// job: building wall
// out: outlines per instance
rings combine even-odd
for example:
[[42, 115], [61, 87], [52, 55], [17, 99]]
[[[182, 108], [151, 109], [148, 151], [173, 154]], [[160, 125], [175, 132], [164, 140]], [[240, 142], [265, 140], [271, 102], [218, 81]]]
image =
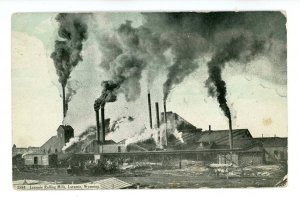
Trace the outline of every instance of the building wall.
[[[49, 165], [49, 160], [48, 155], [25, 155], [24, 158], [25, 165], [40, 165], [44, 166]], [[37, 159], [37, 164], [34, 163], [34, 158], [36, 157]]]
[[122, 152], [126, 152], [126, 148], [124, 144], [108, 144], [106, 145], [100, 145], [99, 150], [100, 153], [113, 153]]
[[236, 153], [232, 154], [228, 153], [224, 154], [218, 154], [218, 160], [219, 164], [228, 164], [232, 163], [238, 165], [244, 166], [245, 165], [254, 165], [263, 164], [264, 162], [264, 157], [263, 152], [239, 152], [241, 153]]
[[[49, 155], [33, 154], [29, 154], [31, 155], [26, 155], [22, 158], [24, 158], [24, 164], [27, 165], [31, 165], [48, 166], [56, 166], [57, 164], [57, 155]], [[36, 165], [34, 161], [35, 159], [33, 158], [37, 158], [37, 162]]]
[[[266, 162], [270, 162], [283, 161], [287, 161], [287, 147], [264, 147], [265, 151], [266, 151], [265, 158], [266, 158]], [[277, 151], [277, 155], [276, 153]]]
[[126, 148], [125, 144], [121, 143], [111, 144], [98, 145], [97, 141], [95, 140], [96, 141], [92, 141], [89, 145], [85, 147], [85, 153], [113, 153], [122, 152], [126, 152]]
[[87, 153], [98, 153], [99, 149], [98, 148], [98, 144], [96, 140], [93, 141], [87, 145], [84, 149], [85, 149], [84, 152]]
[[227, 153], [223, 153], [225, 154], [218, 154], [217, 156], [218, 160], [217, 158], [219, 164], [229, 164], [233, 163], [233, 164], [237, 165], [239, 164], [239, 160], [237, 159], [239, 159], [238, 154], [232, 153], [234, 154]]
[[248, 165], [256, 165], [263, 164], [264, 162], [264, 157], [263, 152], [247, 152], [245, 153], [240, 153], [239, 156], [239, 160], [238, 158], [239, 164], [239, 165], [243, 165], [241, 166]]

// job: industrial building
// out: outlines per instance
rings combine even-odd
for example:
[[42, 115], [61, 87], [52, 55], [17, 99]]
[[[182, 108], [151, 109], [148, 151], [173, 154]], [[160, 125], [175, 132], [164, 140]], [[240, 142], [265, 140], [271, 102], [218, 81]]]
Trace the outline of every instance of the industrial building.
[[57, 154], [41, 154], [35, 153], [37, 154], [27, 154], [23, 156], [24, 160], [24, 164], [30, 166], [36, 166], [53, 167], [57, 167], [58, 162], [58, 158]]
[[[163, 103], [163, 112], [160, 113], [158, 101], [155, 104], [156, 123], [152, 124], [152, 117], [151, 98], [149, 92], [148, 96], [149, 116], [149, 126], [157, 131], [156, 140], [153, 136], [149, 139], [126, 145], [126, 138], [117, 143], [112, 140], [106, 140], [106, 135], [110, 130], [110, 119], [105, 119], [105, 112], [104, 108], [105, 104], [95, 102], [94, 109], [96, 113], [96, 128], [88, 130], [79, 136], [79, 140], [71, 145], [66, 147], [66, 145], [74, 135], [74, 129], [69, 125], [60, 125], [57, 130], [57, 135], [53, 136], [40, 147], [30, 152], [25, 149], [18, 149], [13, 146], [13, 154], [24, 154], [25, 165], [56, 166], [61, 155], [66, 153], [71, 154], [75, 154], [79, 157], [84, 157], [84, 155], [93, 155], [98, 158], [102, 156], [111, 157], [130, 157], [136, 160], [147, 157], [158, 161], [162, 158], [168, 158], [179, 159], [186, 158], [206, 161], [207, 162], [224, 164], [227, 163], [233, 163], [238, 165], [253, 164], [261, 164], [266, 162], [283, 161], [287, 161], [287, 138], [253, 138], [248, 129], [232, 129], [230, 119], [229, 121], [229, 130], [213, 130], [209, 124], [209, 130], [203, 131], [200, 127], [199, 129], [176, 113], [166, 110], [166, 102]], [[101, 109], [101, 114], [98, 113]]]
[[70, 139], [74, 137], [74, 129], [69, 125], [60, 125], [57, 130], [57, 135], [52, 137], [40, 147], [40, 152], [46, 154], [56, 153], [60, 153], [62, 152], [62, 148], [70, 141]]
[[26, 148], [22, 147], [18, 147], [14, 144], [12, 148], [12, 155], [13, 157], [17, 155], [22, 155], [26, 153], [35, 153], [39, 152], [40, 148], [41, 147], [32, 147], [30, 146]]
[[281, 161], [287, 161], [288, 157], [287, 152], [288, 146], [287, 142], [287, 138], [273, 137], [263, 137], [259, 138], [255, 138], [253, 139], [259, 143], [261, 143], [265, 152], [265, 159], [267, 163], [271, 163]]
[[99, 144], [97, 140], [92, 140], [83, 150], [83, 152], [88, 153], [100, 154], [101, 153], [117, 153], [126, 152], [125, 140], [124, 142], [124, 140], [118, 143], [117, 143], [112, 140], [107, 140], [103, 143]]
[[24, 164], [30, 166], [48, 166], [53, 167], [57, 166], [58, 160], [58, 154], [62, 154], [63, 153], [62, 148], [69, 142], [72, 137], [74, 137], [74, 130], [71, 126], [67, 125], [60, 125], [57, 130], [57, 135], [52, 137], [48, 140], [40, 147], [38, 147], [18, 148], [14, 145], [12, 150], [13, 154], [13, 158], [14, 157], [21, 154], [24, 160]]

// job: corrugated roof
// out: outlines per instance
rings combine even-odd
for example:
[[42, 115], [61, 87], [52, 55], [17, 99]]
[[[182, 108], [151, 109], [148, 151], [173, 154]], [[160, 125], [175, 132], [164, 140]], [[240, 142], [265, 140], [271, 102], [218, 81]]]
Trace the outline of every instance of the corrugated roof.
[[[253, 139], [234, 139], [233, 142], [233, 148], [248, 149], [250, 147], [259, 146], [257, 147], [262, 147], [261, 143], [256, 141], [252, 138]], [[211, 149], [229, 149], [229, 143], [227, 140], [227, 144], [218, 144], [214, 143], [212, 144]]]
[[274, 137], [265, 137], [261, 138], [254, 138], [256, 142], [257, 141], [262, 143], [264, 147], [287, 147], [287, 138], [285, 137], [286, 138]]
[[132, 185], [128, 183], [113, 177], [111, 178], [110, 178], [98, 181], [91, 182], [91, 184], [95, 184], [100, 185], [100, 188], [103, 189], [118, 189], [127, 188], [131, 186]]
[[[209, 142], [213, 143], [213, 142], [217, 145], [227, 144], [229, 139], [229, 130], [212, 130], [210, 131], [205, 131], [201, 133], [200, 138], [198, 141], [199, 142]], [[252, 136], [248, 129], [233, 129], [232, 132], [233, 141], [235, 141], [239, 139], [252, 139]]]

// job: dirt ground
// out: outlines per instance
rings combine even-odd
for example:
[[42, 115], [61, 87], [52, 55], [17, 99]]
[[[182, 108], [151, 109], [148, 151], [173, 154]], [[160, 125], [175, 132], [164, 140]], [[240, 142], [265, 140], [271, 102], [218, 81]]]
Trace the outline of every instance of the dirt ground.
[[134, 189], [138, 184], [140, 188], [229, 188], [252, 187], [272, 187], [286, 175], [286, 171], [279, 166], [275, 165], [267, 165], [263, 166], [255, 166], [244, 168], [241, 176], [241, 170], [237, 168], [226, 170], [226, 173], [221, 172], [216, 174], [216, 169], [200, 166], [191, 166], [180, 169], [126, 169], [113, 174], [109, 174], [96, 176], [84, 175], [71, 175], [67, 173], [65, 168], [53, 169], [36, 169], [24, 171], [14, 170], [13, 173], [13, 180], [35, 180], [60, 183], [64, 184], [69, 183], [85, 183], [105, 179], [111, 177], [115, 177], [123, 181], [133, 184]]

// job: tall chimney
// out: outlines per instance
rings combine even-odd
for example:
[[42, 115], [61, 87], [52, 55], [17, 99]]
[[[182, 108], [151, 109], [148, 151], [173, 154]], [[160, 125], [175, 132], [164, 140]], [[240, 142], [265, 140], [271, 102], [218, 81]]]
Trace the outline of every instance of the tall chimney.
[[102, 131], [100, 135], [100, 140], [103, 144], [105, 141], [105, 121], [104, 110], [104, 106], [105, 105], [101, 106], [101, 122], [102, 126], [101, 124], [102, 128]]
[[232, 125], [231, 118], [229, 118], [229, 148], [232, 149], [233, 147], [232, 131]]
[[149, 114], [150, 128], [151, 130], [152, 128], [152, 118], [151, 105], [151, 100], [150, 93], [148, 93], [148, 100]]
[[66, 114], [66, 108], [65, 95], [65, 87], [66, 86], [62, 85], [62, 92], [63, 96], [62, 94], [63, 98], [63, 118], [65, 118]]
[[164, 107], [164, 116], [165, 130], [165, 144], [167, 147], [167, 120], [166, 107], [166, 103], [165, 99], [163, 103]]
[[99, 114], [99, 110], [97, 109], [95, 109], [96, 115], [96, 120], [97, 134], [97, 142], [100, 143], [100, 129]]
[[160, 126], [159, 113], [159, 106], [158, 102], [155, 103], [156, 111], [157, 124], [157, 128], [161, 127]]
[[209, 131], [211, 131], [211, 125], [209, 125]]

